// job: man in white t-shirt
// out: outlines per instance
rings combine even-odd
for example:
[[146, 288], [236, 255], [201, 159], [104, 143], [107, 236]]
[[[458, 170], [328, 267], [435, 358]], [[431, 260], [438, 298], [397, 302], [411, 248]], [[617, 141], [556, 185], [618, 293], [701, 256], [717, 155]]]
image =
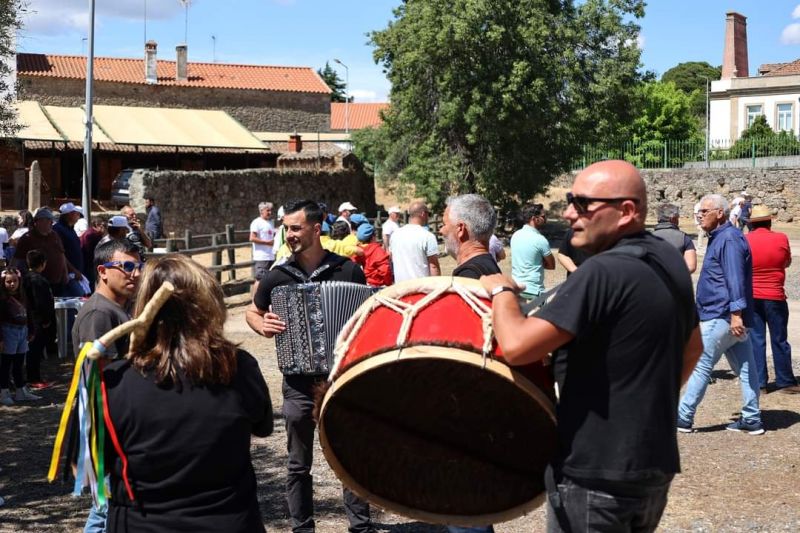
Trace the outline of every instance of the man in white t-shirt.
[[388, 209], [389, 218], [382, 224], [382, 237], [384, 249], [388, 251], [390, 250], [390, 240], [392, 233], [400, 228], [398, 222], [401, 211], [400, 207], [393, 206]]
[[428, 222], [429, 212], [424, 202], [416, 201], [409, 206], [409, 220], [407, 224], [393, 232], [390, 245], [395, 282], [429, 276], [437, 276], [441, 274], [438, 257], [439, 249], [436, 237], [428, 230], [423, 227]]
[[271, 220], [273, 205], [271, 202], [262, 202], [258, 205], [260, 216], [254, 219], [250, 226], [250, 234], [249, 239], [252, 244], [252, 257], [255, 264], [255, 275], [256, 281], [260, 281], [269, 271], [275, 259], [275, 255], [273, 247], [276, 231]]

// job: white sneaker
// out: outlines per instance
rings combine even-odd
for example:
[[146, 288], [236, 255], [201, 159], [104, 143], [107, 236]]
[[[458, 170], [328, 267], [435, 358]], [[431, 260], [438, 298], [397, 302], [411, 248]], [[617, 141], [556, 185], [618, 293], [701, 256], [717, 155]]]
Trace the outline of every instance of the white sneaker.
[[27, 385], [22, 387], [18, 387], [16, 391], [16, 398], [15, 396], [16, 401], [31, 401], [40, 400], [41, 397], [30, 392], [29, 387], [28, 389]]
[[9, 390], [10, 389], [2, 389], [0, 392], [0, 404], [7, 406], [11, 406], [14, 405], [14, 401]]

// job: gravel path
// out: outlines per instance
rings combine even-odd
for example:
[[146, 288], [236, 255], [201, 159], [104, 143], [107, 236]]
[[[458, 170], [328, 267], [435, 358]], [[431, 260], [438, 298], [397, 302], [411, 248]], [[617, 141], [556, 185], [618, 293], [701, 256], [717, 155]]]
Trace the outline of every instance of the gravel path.
[[[763, 395], [761, 404], [767, 433], [759, 438], [725, 431], [724, 426], [737, 415], [740, 399], [738, 384], [723, 361], [714, 374], [719, 378], [710, 388], [696, 418], [697, 433], [679, 436], [684, 474], [676, 477], [661, 527], [665, 531], [800, 531], [800, 398], [776, 393]], [[62, 483], [47, 484], [44, 480], [53, 438], [66, 393], [65, 385], [71, 370], [71, 364], [45, 361], [45, 374], [58, 380], [60, 385], [44, 393], [44, 400], [23, 406], [0, 407], [0, 493], [8, 501], [0, 510], [0, 532], [77, 532], [81, 530], [90, 502], [88, 497], [74, 498], [68, 495], [72, 487]], [[259, 501], [268, 531], [289, 531], [283, 495], [285, 463], [285, 434], [280, 413], [280, 378], [274, 354], [274, 342], [253, 335], [244, 323], [242, 298], [233, 298], [226, 330], [230, 336], [258, 358], [272, 394], [276, 419], [276, 431], [271, 437], [253, 440], [252, 454], [259, 482]], [[325, 462], [317, 445], [314, 470], [317, 531], [322, 533], [345, 532], [346, 528], [339, 483]], [[442, 528], [414, 522], [395, 515], [374, 510], [373, 515], [381, 531], [404, 533], [446, 531]], [[795, 301], [790, 302], [790, 342], [800, 347], [800, 287], [797, 281], [797, 266], [789, 271], [789, 291]], [[544, 512], [541, 508], [526, 516], [497, 526], [497, 533], [544, 531]], [[561, 269], [548, 274], [548, 287], [564, 276]], [[795, 357], [795, 373], [800, 375], [800, 357]], [[445, 260], [446, 272], [452, 269], [452, 261]]]

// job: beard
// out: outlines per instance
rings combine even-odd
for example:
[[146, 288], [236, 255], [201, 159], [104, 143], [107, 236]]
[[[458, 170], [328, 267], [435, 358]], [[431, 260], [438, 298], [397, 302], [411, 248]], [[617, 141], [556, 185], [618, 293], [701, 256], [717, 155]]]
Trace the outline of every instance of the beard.
[[447, 236], [444, 240], [445, 250], [447, 254], [454, 258], [458, 257], [457, 256], [458, 250], [458, 243], [452, 236]]

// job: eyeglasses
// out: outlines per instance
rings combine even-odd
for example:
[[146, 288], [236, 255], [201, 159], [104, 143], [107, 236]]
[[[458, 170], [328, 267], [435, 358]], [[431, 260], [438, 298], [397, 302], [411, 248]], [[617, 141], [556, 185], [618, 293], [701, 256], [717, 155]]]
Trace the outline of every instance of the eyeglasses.
[[569, 192], [566, 195], [567, 205], [572, 204], [579, 215], [584, 215], [593, 212], [588, 209], [589, 205], [596, 202], [613, 203], [617, 203], [625, 201], [632, 201], [638, 205], [640, 199], [631, 197], [603, 198], [597, 197], [577, 196]]
[[142, 262], [126, 261], [111, 261], [109, 262], [105, 262], [102, 266], [109, 268], [115, 268], [123, 270], [125, 273], [130, 274], [137, 270], [142, 270], [146, 264]]
[[709, 209], [699, 209], [698, 212], [698, 216], [704, 217], [704, 216], [710, 212], [717, 211], [721, 210], [719, 209], [721, 208], [713, 208]]

